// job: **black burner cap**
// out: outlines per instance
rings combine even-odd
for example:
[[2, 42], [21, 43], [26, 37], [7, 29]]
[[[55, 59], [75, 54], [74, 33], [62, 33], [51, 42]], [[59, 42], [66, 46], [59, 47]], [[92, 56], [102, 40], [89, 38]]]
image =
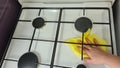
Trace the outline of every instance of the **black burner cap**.
[[34, 19], [32, 24], [34, 28], [40, 28], [44, 26], [45, 22], [43, 18], [39, 17]]
[[86, 68], [86, 66], [82, 64], [80, 64], [76, 67], [79, 68]]
[[82, 18], [78, 18], [75, 23], [75, 27], [78, 31], [82, 32], [86, 32], [90, 27], [91, 30], [92, 26], [92, 22], [89, 18], [85, 17], [80, 17]]
[[29, 53], [26, 53], [20, 57], [19, 61], [18, 62], [18, 68], [37, 68], [38, 64], [35, 63], [38, 63], [38, 59], [37, 55], [32, 52], [27, 52]]

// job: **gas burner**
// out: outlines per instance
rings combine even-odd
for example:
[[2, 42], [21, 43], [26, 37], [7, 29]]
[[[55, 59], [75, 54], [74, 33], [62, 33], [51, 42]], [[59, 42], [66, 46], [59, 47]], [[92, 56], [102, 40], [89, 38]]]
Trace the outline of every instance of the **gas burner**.
[[32, 24], [34, 28], [40, 28], [44, 26], [45, 22], [43, 18], [39, 17], [34, 19]]
[[79, 68], [86, 68], [86, 66], [82, 64], [80, 64], [76, 67]]
[[81, 17], [77, 19], [75, 23], [75, 28], [79, 31], [84, 33], [85, 32], [90, 28], [91, 30], [92, 26], [92, 22], [89, 18], [85, 17]]
[[34, 53], [30, 52], [29, 52], [27, 53], [26, 53], [20, 57], [18, 64], [18, 68], [37, 68], [37, 64], [35, 63], [38, 63], [38, 59], [36, 55]]

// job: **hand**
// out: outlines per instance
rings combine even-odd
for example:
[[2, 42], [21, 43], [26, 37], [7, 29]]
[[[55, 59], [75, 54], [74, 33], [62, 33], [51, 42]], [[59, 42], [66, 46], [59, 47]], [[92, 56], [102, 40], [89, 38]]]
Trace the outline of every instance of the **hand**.
[[111, 55], [112, 54], [107, 53], [102, 50], [97, 46], [94, 46], [84, 45], [84, 52], [86, 52], [89, 56], [91, 58], [85, 58], [82, 60], [89, 63], [98, 64], [106, 64], [106, 61], [110, 59]]
[[[98, 46], [84, 45], [83, 51], [88, 54], [90, 58], [86, 58], [82, 59], [86, 62], [87, 62], [95, 64], [106, 64], [107, 58], [109, 61], [111, 54], [108, 53], [104, 51]], [[85, 38], [86, 42], [89, 44], [94, 44], [92, 43], [97, 44], [99, 44], [97, 40], [95, 38], [93, 39], [93, 43], [87, 38]], [[80, 47], [79, 47], [80, 49], [82, 48]], [[81, 41], [80, 40], [80, 42], [81, 42]]]
[[[85, 58], [82, 60], [89, 63], [98, 64], [105, 64], [110, 66], [110, 68], [120, 68], [120, 65], [119, 67], [120, 64], [119, 65], [120, 62], [120, 57], [118, 56], [113, 55], [106, 52], [102, 50], [101, 50], [99, 46], [96, 46], [84, 45], [83, 51], [87, 53], [88, 54], [90, 58]], [[88, 39], [87, 40], [87, 41], [90, 45], [91, 41]], [[94, 39], [94, 43], [97, 44], [97, 40]]]

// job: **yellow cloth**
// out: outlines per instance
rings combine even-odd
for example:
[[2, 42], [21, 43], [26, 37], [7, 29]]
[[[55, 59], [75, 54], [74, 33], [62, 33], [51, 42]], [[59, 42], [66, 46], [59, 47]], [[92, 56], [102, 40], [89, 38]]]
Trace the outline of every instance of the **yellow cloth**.
[[[90, 32], [90, 28], [85, 34], [84, 32], [84, 43], [88, 43], [89, 44], [86, 40], [85, 38], [90, 39], [88, 40], [92, 43], [90, 44], [95, 44], [94, 39], [98, 40], [97, 41], [97, 44], [102, 44], [106, 45], [107, 44], [105, 40], [100, 38], [101, 37], [96, 36], [95, 34]], [[82, 45], [78, 44], [67, 44], [72, 50], [76, 56], [81, 57], [81, 55], [82, 51], [77, 47]], [[66, 42], [70, 42], [79, 43], [79, 41], [82, 41], [82, 36], [75, 38], [71, 38], [67, 40], [66, 41]], [[101, 49], [105, 51], [107, 51], [107, 47], [105, 46], [100, 46]], [[83, 57], [90, 57], [85, 53], [83, 52]]]

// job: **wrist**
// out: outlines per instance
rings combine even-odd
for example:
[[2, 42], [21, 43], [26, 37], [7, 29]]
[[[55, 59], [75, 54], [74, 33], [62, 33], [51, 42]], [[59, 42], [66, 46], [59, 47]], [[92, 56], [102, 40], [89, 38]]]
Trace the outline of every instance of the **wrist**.
[[110, 55], [106, 55], [103, 60], [104, 60], [103, 63], [110, 66], [112, 62], [114, 59], [113, 55], [109, 54]]
[[106, 59], [105, 64], [111, 67], [111, 68], [115, 68], [116, 64], [119, 64], [120, 62], [120, 57], [112, 55], [110, 56], [108, 56], [110, 57]]

